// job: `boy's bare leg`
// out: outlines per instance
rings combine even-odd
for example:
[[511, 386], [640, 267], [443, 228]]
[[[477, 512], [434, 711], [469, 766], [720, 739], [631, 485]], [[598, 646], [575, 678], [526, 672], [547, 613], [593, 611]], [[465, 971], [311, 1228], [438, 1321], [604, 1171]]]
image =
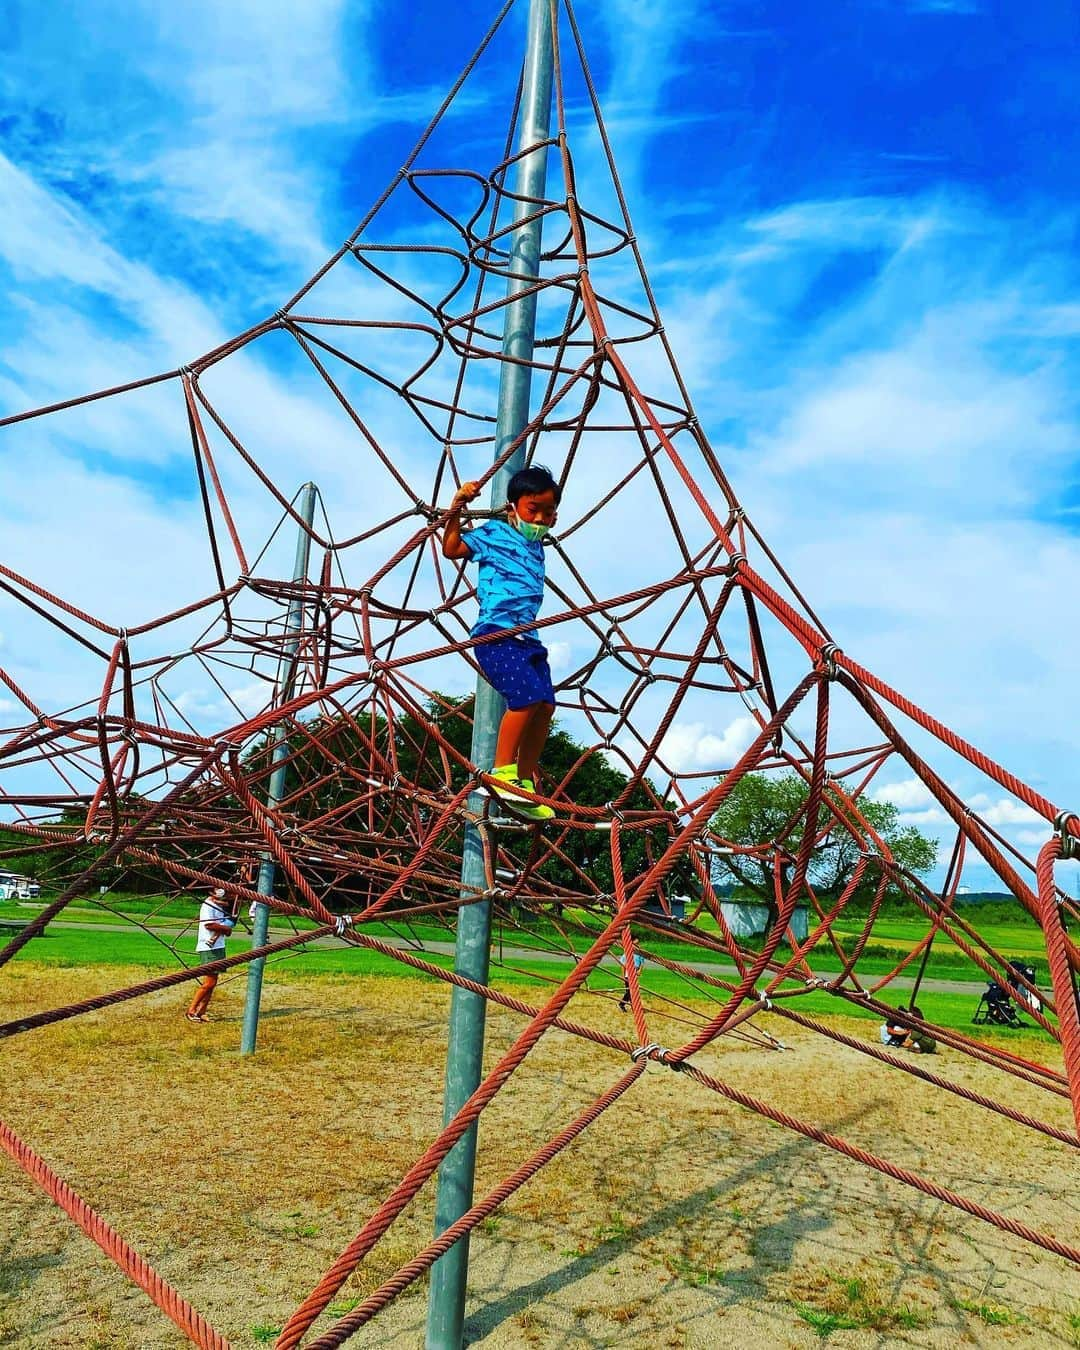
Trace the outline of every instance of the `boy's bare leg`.
[[493, 767], [500, 767], [518, 762], [521, 742], [529, 723], [532, 712], [537, 705], [531, 705], [524, 708], [515, 710], [507, 709], [502, 718], [498, 733]]
[[535, 780], [540, 756], [548, 736], [554, 712], [553, 704], [546, 703], [537, 703], [522, 711], [529, 714], [528, 719], [520, 735], [517, 751], [518, 778]]
[[216, 975], [206, 976], [200, 984], [188, 1009], [188, 1016], [195, 1017], [204, 1015], [214, 992], [218, 979]]

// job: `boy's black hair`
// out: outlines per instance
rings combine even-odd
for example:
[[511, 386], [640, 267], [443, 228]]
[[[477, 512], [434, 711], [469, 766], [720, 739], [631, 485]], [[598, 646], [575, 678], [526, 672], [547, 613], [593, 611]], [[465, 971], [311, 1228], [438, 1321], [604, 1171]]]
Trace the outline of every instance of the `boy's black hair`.
[[551, 472], [545, 465], [533, 464], [516, 472], [509, 482], [507, 493], [507, 501], [513, 506], [524, 495], [538, 495], [551, 490], [554, 494], [556, 507], [561, 499], [561, 489]]

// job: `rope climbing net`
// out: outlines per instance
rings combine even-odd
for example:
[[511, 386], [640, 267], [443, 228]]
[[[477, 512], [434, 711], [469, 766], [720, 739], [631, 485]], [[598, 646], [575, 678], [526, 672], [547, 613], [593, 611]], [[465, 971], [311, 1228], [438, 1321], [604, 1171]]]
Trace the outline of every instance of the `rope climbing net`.
[[[3, 966], [101, 878], [143, 879], [166, 897], [221, 884], [238, 905], [262, 899], [295, 930], [257, 949], [0, 1024], [5, 1038], [331, 937], [492, 1001], [522, 1017], [520, 1035], [290, 1316], [277, 1345], [299, 1346], [351, 1274], [552, 1027], [630, 1059], [593, 1103], [373, 1294], [306, 1344], [339, 1346], [571, 1142], [654, 1065], [1040, 1247], [1079, 1262], [1080, 1250], [752, 1097], [723, 1079], [721, 1050], [734, 1037], [777, 1046], [776, 1029], [793, 1023], [1075, 1149], [1077, 1136], [800, 1011], [800, 999], [829, 993], [839, 1008], [870, 1009], [1071, 1107], [1080, 1126], [1080, 951], [1067, 929], [1080, 915], [1055, 881], [1054, 864], [1080, 847], [1080, 824], [841, 650], [735, 496], [695, 414], [647, 279], [571, 4], [555, 4], [555, 126], [546, 196], [522, 202], [513, 189], [517, 113], [481, 168], [446, 167], [447, 113], [504, 27], [510, 0], [388, 189], [328, 262], [277, 313], [177, 370], [2, 420], [11, 435], [35, 419], [86, 416], [160, 386], [190, 444], [192, 483], [205, 519], [205, 592], [154, 620], [121, 627], [1, 565], [3, 593], [64, 652], [83, 699], [65, 708], [0, 668], [15, 714], [2, 713], [4, 866], [32, 856], [59, 893], [0, 951]], [[545, 830], [495, 815], [471, 751], [475, 595], [466, 571], [442, 557], [438, 542], [456, 486], [490, 479], [520, 449], [554, 467], [565, 497], [547, 552], [547, 595], [539, 626], [554, 660], [565, 763], [541, 781], [537, 795], [558, 813]], [[974, 975], [1028, 993], [1031, 1018], [1062, 1046], [1064, 1073], [896, 1007], [935, 943], [949, 944]], [[347, 458], [352, 508], [343, 516], [335, 493], [308, 525], [291, 494], [251, 394], [254, 361], [321, 401], [315, 436], [336, 437]], [[537, 300], [533, 417], [521, 437], [499, 444], [495, 410], [503, 347], [514, 224], [542, 219], [544, 252], [526, 288]], [[463, 907], [491, 905], [517, 953], [545, 954], [553, 974], [538, 1004], [446, 970], [424, 946], [452, 935]], [[952, 822], [951, 860], [940, 892], [901, 863], [865, 805], [898, 771], [917, 780]], [[2, 1144], [198, 1345], [227, 1342], [11, 1130], [0, 1125]], [[955, 905], [968, 867], [989, 868], [1042, 930], [1051, 987], [1035, 988]], [[1046, 844], [1032, 861], [952, 789], [940, 760], [961, 761], [1046, 824]], [[763, 818], [756, 836], [724, 834], [725, 808], [752, 777], [800, 784], [789, 810]], [[898, 900], [922, 915], [926, 931], [894, 965], [867, 974], [878, 928]], [[768, 924], [749, 939], [733, 923], [729, 882], [756, 876]], [[285, 527], [305, 533], [316, 561], [306, 579], [284, 581], [271, 563]], [[714, 761], [685, 769], [672, 730], [692, 720], [721, 729]], [[582, 1002], [624, 994], [634, 1032], [614, 1036], [579, 1018]], [[482, 845], [484, 885], [461, 886], [462, 837], [471, 825]], [[681, 996], [652, 995], [635, 956], [680, 981]], [[270, 859], [281, 881], [273, 897], [256, 890], [256, 873]], [[264, 549], [254, 523], [274, 515], [279, 527]], [[283, 766], [286, 790], [274, 801], [268, 782]], [[821, 860], [847, 858], [842, 875]]]

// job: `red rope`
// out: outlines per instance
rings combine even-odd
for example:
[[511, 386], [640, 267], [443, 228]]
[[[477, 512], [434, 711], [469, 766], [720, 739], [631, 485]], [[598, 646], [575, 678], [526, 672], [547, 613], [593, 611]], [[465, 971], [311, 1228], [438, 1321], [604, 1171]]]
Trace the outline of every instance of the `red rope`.
[[45, 1161], [4, 1123], [0, 1120], [0, 1144], [12, 1158], [74, 1221], [175, 1324], [188, 1339], [205, 1350], [229, 1350], [229, 1343], [133, 1248], [81, 1197], [49, 1167]]
[[[681, 1048], [648, 1052], [774, 1120], [1073, 1260], [1075, 1252], [700, 1074], [689, 1057], [746, 1027], [770, 997], [784, 1017], [1066, 1144], [1073, 1136], [787, 1009], [822, 983], [813, 966], [821, 956], [840, 968], [828, 991], [886, 1014], [876, 995], [937, 941], [949, 943], [989, 979], [1008, 978], [1008, 962], [955, 909], [968, 844], [1042, 927], [1054, 998], [1030, 1015], [1063, 1045], [1065, 1074], [903, 1013], [946, 1046], [1054, 1095], [1069, 1094], [1080, 1125], [1080, 952], [1065, 926], [1080, 917], [1053, 881], [1060, 839], [1043, 849], [1035, 868], [971, 810], [894, 724], [896, 712], [1050, 822], [1054, 804], [839, 649], [738, 501], [696, 418], [646, 276], [571, 5], [564, 4], [619, 208], [610, 221], [591, 213], [576, 184], [555, 0], [555, 136], [566, 192], [527, 205], [528, 216], [545, 221], [546, 253], [527, 291], [554, 320], [527, 364], [541, 385], [532, 423], [498, 445], [488, 375], [499, 364], [512, 240], [515, 113], [500, 160], [485, 172], [428, 167], [421, 152], [513, 5], [507, 1], [428, 128], [372, 211], [282, 309], [180, 369], [1, 420], [0, 427], [179, 378], [216, 591], [124, 631], [30, 578], [0, 566], [0, 591], [95, 666], [100, 679], [76, 707], [59, 711], [0, 670], [20, 708], [1, 745], [8, 837], [0, 862], [37, 855], [64, 872], [62, 891], [0, 953], [3, 966], [101, 877], [134, 869], [199, 889], [223, 882], [235, 903], [255, 894], [239, 877], [271, 859], [288, 894], [273, 909], [324, 921], [318, 928], [234, 957], [0, 1024], [4, 1038], [296, 947], [334, 930], [335, 901], [356, 896], [347, 940], [525, 1016], [528, 1024], [470, 1099], [390, 1193], [288, 1321], [280, 1345], [297, 1345], [341, 1284], [551, 1028], [623, 1053], [631, 1043], [565, 1015], [602, 961], [623, 952], [636, 1039], [650, 1048], [658, 1003], [632, 960], [637, 952], [715, 1001], [712, 1016], [681, 1010], [691, 1029]], [[445, 719], [469, 715], [422, 684], [451, 655], [470, 663], [503, 633], [469, 638], [476, 592], [437, 548], [450, 494], [485, 453], [487, 486], [520, 449], [528, 456], [553, 432], [565, 448], [566, 518], [555, 537], [548, 612], [535, 626], [570, 645], [579, 666], [559, 683], [560, 711], [588, 728], [589, 744], [557, 784], [541, 780], [532, 799], [555, 807], [557, 822], [524, 840], [475, 805], [492, 780], [459, 749]], [[227, 489], [238, 466], [287, 525], [300, 525], [294, 502], [200, 384], [200, 373], [287, 339], [376, 474], [399, 499], [385, 520], [363, 519], [337, 540], [326, 517], [303, 528], [324, 553], [318, 585], [262, 575]], [[574, 965], [537, 1007], [357, 930], [370, 923], [452, 922], [462, 904], [526, 909], [517, 935], [566, 906], [551, 945]], [[908, 766], [957, 825], [957, 843], [944, 901], [902, 869], [861, 803], [895, 766]], [[648, 543], [667, 540], [666, 561], [607, 595], [572, 552], [594, 524], [647, 490], [655, 505]], [[554, 1154], [640, 1076], [641, 1065], [315, 1345], [339, 1344]], [[723, 774], [679, 772], [665, 749], [683, 711], [729, 701], [751, 722], [753, 743]], [[742, 781], [760, 772], [794, 774], [806, 787], [802, 805], [751, 841], [720, 838], [711, 822]], [[721, 905], [720, 871], [733, 863], [759, 868], [772, 909], [772, 928], [759, 946], [737, 939]], [[885, 974], [866, 979], [867, 958], [896, 893], [913, 902], [929, 929]], [[386, 293], [393, 319], [293, 311], [319, 308], [320, 281], [338, 267]], [[411, 197], [449, 242], [379, 242], [374, 231], [394, 194]], [[187, 663], [231, 706], [225, 731], [207, 736], [176, 691]], [[418, 439], [406, 452], [381, 442], [365, 399], [373, 389], [412, 415]], [[879, 744], [845, 748], [830, 725], [830, 703], [844, 696], [878, 728]], [[485, 880], [482, 894], [460, 894], [461, 835], [467, 823], [482, 833]], [[818, 882], [816, 854], [835, 836], [859, 858], [834, 895]], [[605, 805], [574, 798], [600, 757], [625, 771]], [[682, 926], [645, 912], [655, 904], [666, 912], [682, 873], [695, 876], [700, 897]], [[730, 960], [734, 979], [641, 946], [648, 935], [678, 938], [696, 960]], [[786, 697], [769, 646], [777, 632], [807, 655]], [[273, 675], [286, 651], [296, 675], [294, 697], [276, 705]], [[285, 746], [286, 796], [267, 805], [274, 746]], [[612, 446], [619, 456], [593, 498], [573, 501]], [[839, 927], [865, 892], [873, 899], [853, 941]], [[796, 941], [791, 922], [803, 902], [815, 916], [806, 941]], [[422, 444], [437, 458], [429, 484], [414, 485]], [[798, 710], [812, 687], [818, 706], [811, 739]], [[235, 685], [239, 674], [265, 695], [253, 711]], [[448, 205], [465, 181], [476, 197], [466, 213]], [[460, 277], [433, 297], [428, 282], [444, 268]], [[164, 651], [170, 624], [185, 634], [181, 651]], [[623, 283], [626, 264], [637, 271], [643, 302]], [[277, 615], [287, 607], [301, 625], [288, 636]], [[23, 772], [42, 790], [10, 788]], [[620, 284], [604, 291], [609, 256]], [[1065, 817], [1066, 836], [1080, 840], [1080, 823]], [[661, 368], [634, 359], [640, 343]], [[223, 552], [241, 572], [230, 584]]]

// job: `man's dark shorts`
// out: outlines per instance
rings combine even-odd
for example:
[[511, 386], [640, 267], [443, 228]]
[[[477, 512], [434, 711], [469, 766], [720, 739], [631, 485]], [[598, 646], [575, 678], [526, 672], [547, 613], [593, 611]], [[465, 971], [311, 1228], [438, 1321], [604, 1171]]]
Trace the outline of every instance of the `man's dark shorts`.
[[513, 637], [494, 641], [475, 647], [474, 652], [486, 680], [505, 700], [508, 708], [515, 711], [537, 703], [555, 703], [555, 697], [546, 648], [536, 639], [525, 637]]
[[226, 957], [226, 948], [223, 946], [218, 948], [206, 951], [202, 951], [197, 953], [200, 965], [205, 965], [222, 960]]

